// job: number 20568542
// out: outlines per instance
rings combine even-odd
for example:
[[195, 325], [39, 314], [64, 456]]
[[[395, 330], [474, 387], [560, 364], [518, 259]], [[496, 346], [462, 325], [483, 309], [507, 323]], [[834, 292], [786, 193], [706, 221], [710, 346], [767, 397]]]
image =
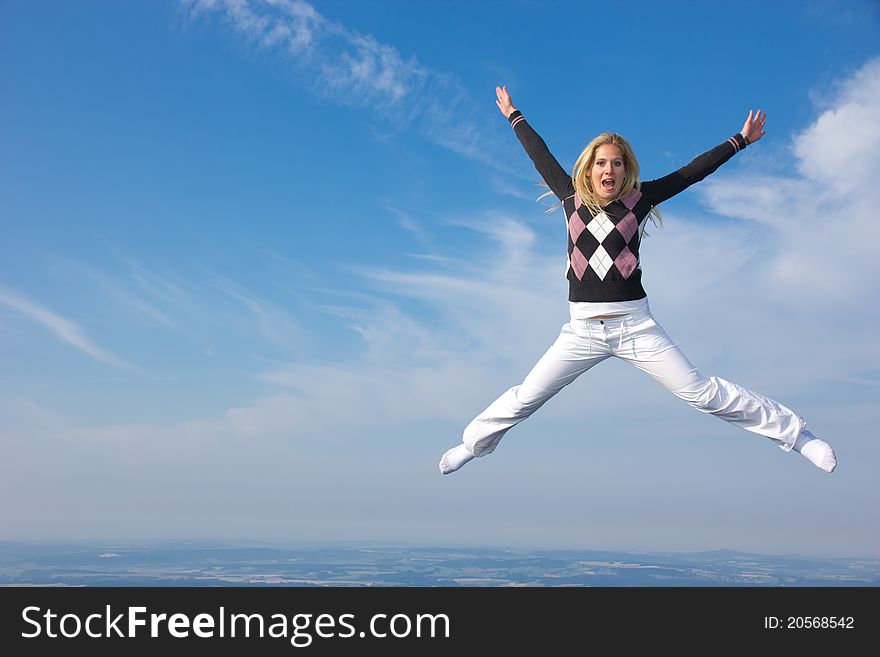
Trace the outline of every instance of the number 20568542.
[[854, 617], [850, 616], [839, 616], [835, 617], [823, 616], [789, 616], [785, 617], [773, 616], [764, 616], [764, 625], [765, 629], [854, 629], [855, 625]]

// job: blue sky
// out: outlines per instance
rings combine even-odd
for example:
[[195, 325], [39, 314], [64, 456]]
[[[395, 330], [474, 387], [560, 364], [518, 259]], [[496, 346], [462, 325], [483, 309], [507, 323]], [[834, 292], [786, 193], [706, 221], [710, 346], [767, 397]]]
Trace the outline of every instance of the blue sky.
[[[0, 2], [0, 539], [224, 538], [269, 541], [681, 550], [727, 548], [779, 553], [880, 555], [875, 465], [880, 455], [875, 422], [880, 371], [876, 208], [880, 202], [880, 12], [872, 2], [294, 2]], [[698, 413], [622, 362], [608, 361], [580, 379], [507, 437], [495, 453], [443, 478], [436, 462], [475, 414], [526, 374], [566, 322], [565, 231], [561, 213], [546, 213], [536, 173], [493, 102], [496, 84], [504, 85], [566, 168], [598, 131], [617, 130], [633, 141], [645, 180], [663, 175], [737, 132], [750, 108], [768, 111], [767, 136], [705, 181], [663, 205], [665, 224], [642, 244], [643, 279], [656, 317], [700, 369], [756, 389], [794, 408], [836, 449], [840, 466], [829, 476], [765, 440]]]

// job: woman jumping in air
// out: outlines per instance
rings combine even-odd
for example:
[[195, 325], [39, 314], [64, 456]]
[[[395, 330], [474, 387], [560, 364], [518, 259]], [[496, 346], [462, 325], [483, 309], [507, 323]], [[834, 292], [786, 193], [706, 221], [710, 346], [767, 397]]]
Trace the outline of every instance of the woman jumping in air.
[[772, 440], [785, 451], [795, 450], [827, 473], [836, 468], [836, 457], [832, 447], [809, 432], [802, 417], [780, 403], [721, 378], [704, 376], [688, 360], [652, 316], [641, 280], [639, 249], [645, 223], [656, 206], [710, 175], [731, 157], [763, 136], [766, 114], [750, 112], [741, 131], [678, 170], [654, 181], [640, 182], [638, 162], [629, 142], [616, 133], [602, 133], [588, 144], [575, 163], [570, 177], [549, 151], [545, 143], [513, 105], [506, 87], [496, 87], [497, 103], [543, 179], [562, 204], [568, 227], [570, 321], [564, 325], [558, 338], [521, 383], [505, 392], [463, 430], [463, 442], [444, 453], [438, 466], [443, 474], [452, 473], [474, 458], [491, 454], [507, 431], [533, 413], [560, 390], [595, 365], [612, 356], [623, 359], [648, 374], [693, 407]]

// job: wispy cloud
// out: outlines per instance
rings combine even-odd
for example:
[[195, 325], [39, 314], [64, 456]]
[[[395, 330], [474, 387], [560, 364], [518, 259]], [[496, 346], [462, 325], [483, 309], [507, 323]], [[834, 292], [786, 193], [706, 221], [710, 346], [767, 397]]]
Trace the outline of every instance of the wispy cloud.
[[[175, 316], [176, 321], [168, 326], [201, 340], [210, 340], [216, 337], [219, 328], [227, 333], [237, 331], [249, 337], [253, 344], [259, 344], [259, 340], [253, 341], [254, 334], [266, 341], [289, 352], [297, 352], [301, 350], [303, 332], [298, 320], [284, 305], [254, 294], [243, 285], [227, 275], [201, 265], [199, 275], [187, 278], [174, 271], [158, 273], [129, 257], [119, 256], [128, 267], [128, 275], [140, 292], [152, 300], [152, 305], [130, 292], [116, 289], [113, 296], [119, 301], [159, 317]], [[248, 246], [252, 251], [284, 265], [283, 271], [293, 268], [295, 278], [313, 277], [314, 273], [307, 267], [275, 251]], [[275, 286], [285, 289], [284, 294], [287, 301], [295, 297], [303, 304], [303, 296], [281, 284]], [[242, 316], [241, 308], [248, 312]]]
[[268, 300], [260, 298], [250, 293], [238, 284], [218, 275], [214, 275], [215, 282], [207, 284], [211, 287], [237, 302], [249, 311], [256, 321], [259, 333], [267, 340], [290, 351], [299, 351], [302, 344], [302, 330], [299, 323], [294, 316], [283, 307]]
[[20, 313], [30, 320], [37, 323], [52, 332], [57, 338], [96, 359], [107, 364], [129, 370], [137, 370], [137, 368], [95, 345], [87, 338], [83, 330], [74, 322], [55, 313], [24, 295], [4, 287], [0, 287], [0, 304]]
[[880, 16], [880, 9], [876, 2], [857, 2], [841, 3], [834, 0], [812, 0], [804, 5], [802, 10], [809, 18], [828, 24], [837, 25], [844, 28], [877, 21]]
[[424, 227], [423, 223], [418, 221], [405, 212], [389, 207], [387, 210], [397, 217], [397, 224], [402, 228], [412, 234], [417, 241], [422, 244], [430, 244], [433, 240], [429, 231]]
[[270, 55], [286, 58], [312, 81], [315, 94], [337, 104], [365, 109], [388, 126], [398, 130], [413, 128], [429, 140], [456, 153], [487, 163], [497, 170], [508, 171], [507, 158], [497, 157], [501, 143], [486, 136], [501, 133], [497, 123], [484, 127], [476, 116], [476, 108], [467, 90], [458, 77], [448, 72], [436, 71], [421, 64], [415, 56], [406, 57], [395, 48], [324, 17], [311, 5], [303, 0], [180, 0], [184, 9], [193, 20], [205, 15], [219, 14], [227, 25]]
[[172, 280], [147, 268], [129, 256], [118, 256], [128, 268], [128, 274], [138, 285], [140, 289], [158, 302], [190, 316], [194, 312], [196, 305], [192, 297], [191, 292], [186, 289], [187, 285]]
[[403, 99], [421, 89], [431, 73], [413, 57], [406, 61], [394, 47], [379, 42], [371, 36], [360, 34], [325, 18], [311, 5], [303, 0], [180, 0], [193, 18], [218, 11], [232, 28], [263, 48], [294, 57], [296, 63], [309, 69], [317, 75], [329, 95], [341, 104], [356, 106], [377, 105], [385, 111], [397, 109]]
[[158, 308], [156, 304], [148, 301], [122, 284], [119, 276], [112, 276], [88, 264], [65, 259], [62, 264], [77, 275], [83, 275], [94, 283], [98, 291], [106, 296], [108, 300], [118, 305], [132, 310], [136, 316], [146, 318], [151, 322], [170, 329], [180, 330], [178, 324], [172, 319], [168, 313]]

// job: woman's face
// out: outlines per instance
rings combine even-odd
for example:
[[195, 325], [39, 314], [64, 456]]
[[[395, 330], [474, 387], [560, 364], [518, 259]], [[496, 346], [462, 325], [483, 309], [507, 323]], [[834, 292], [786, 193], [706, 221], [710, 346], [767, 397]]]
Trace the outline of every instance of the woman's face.
[[603, 144], [597, 148], [591, 172], [591, 181], [595, 192], [599, 198], [606, 201], [613, 199], [622, 187], [625, 174], [625, 168], [622, 151], [618, 146], [611, 144]]

